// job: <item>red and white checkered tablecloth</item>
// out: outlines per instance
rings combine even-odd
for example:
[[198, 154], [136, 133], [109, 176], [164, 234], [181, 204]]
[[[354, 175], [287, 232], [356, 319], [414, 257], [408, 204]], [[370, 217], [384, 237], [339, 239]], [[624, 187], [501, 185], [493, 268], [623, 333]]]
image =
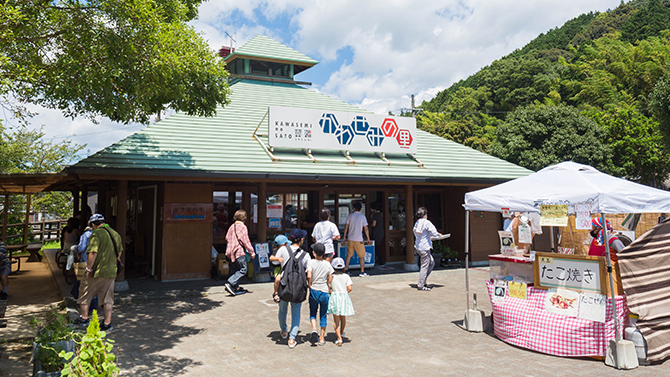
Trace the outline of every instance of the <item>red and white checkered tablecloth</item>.
[[[494, 302], [493, 297], [494, 284], [487, 280], [487, 286], [492, 306], [492, 312], [494, 324], [494, 334], [500, 339], [510, 344], [548, 354], [559, 356], [577, 357], [584, 356], [605, 356], [609, 340], [614, 338], [614, 322], [612, 318], [611, 298], [607, 297], [606, 322], [602, 323], [548, 312], [544, 309], [546, 290], [527, 287], [527, 300], [506, 296], [503, 302]], [[619, 333], [623, 335], [623, 326], [627, 323], [624, 319], [629, 313], [625, 296], [616, 296], [617, 314], [620, 321]]]

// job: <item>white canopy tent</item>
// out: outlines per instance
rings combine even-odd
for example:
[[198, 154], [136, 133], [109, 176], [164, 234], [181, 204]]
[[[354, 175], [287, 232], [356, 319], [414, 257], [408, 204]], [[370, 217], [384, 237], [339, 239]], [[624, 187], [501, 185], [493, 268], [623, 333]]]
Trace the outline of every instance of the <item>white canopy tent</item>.
[[572, 214], [574, 204], [590, 203], [592, 212], [609, 214], [670, 212], [670, 192], [654, 188], [611, 176], [601, 172], [590, 166], [571, 162], [564, 162], [544, 168], [533, 174], [487, 188], [465, 194], [465, 210], [473, 211], [502, 212], [501, 208], [508, 208], [512, 211], [525, 212], [539, 212], [541, 204], [568, 204]]
[[[504, 207], [511, 211], [526, 212], [540, 212], [540, 204], [568, 204], [570, 213], [574, 213], [574, 204], [591, 203], [591, 213], [601, 213], [605, 224], [605, 214], [670, 212], [670, 192], [639, 184], [605, 174], [590, 166], [571, 162], [564, 162], [544, 168], [533, 174], [491, 187], [471, 192], [465, 195], [466, 223], [466, 286], [468, 311], [470, 311], [470, 302], [468, 264], [469, 250], [469, 211], [502, 212]], [[606, 255], [612, 295], [612, 301], [615, 305], [609, 245], [606, 241]], [[616, 313], [616, 308], [613, 304], [613, 312]], [[620, 367], [617, 360], [616, 367]]]

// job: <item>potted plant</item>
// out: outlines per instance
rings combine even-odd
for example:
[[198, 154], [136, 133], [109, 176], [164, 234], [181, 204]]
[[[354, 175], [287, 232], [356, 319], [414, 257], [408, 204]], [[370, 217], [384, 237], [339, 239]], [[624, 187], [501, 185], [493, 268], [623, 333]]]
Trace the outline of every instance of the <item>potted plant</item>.
[[449, 248], [442, 240], [438, 240], [438, 241], [433, 242], [433, 247], [432, 254], [435, 261], [435, 266], [440, 266], [442, 261], [442, 260], [446, 258], [446, 252]]
[[37, 333], [33, 345], [33, 351], [31, 360], [33, 363], [33, 376], [55, 377], [60, 375], [63, 366], [66, 361], [59, 355], [61, 351], [74, 351], [75, 348], [74, 335], [69, 318], [56, 307], [50, 307], [42, 320], [35, 317], [29, 322], [32, 327], [37, 329]]
[[100, 330], [99, 322], [97, 311], [94, 311], [85, 334], [77, 342], [78, 346], [76, 351], [61, 351], [59, 356], [64, 359], [69, 360], [61, 372], [61, 376], [116, 376], [121, 372], [115, 362], [115, 355], [111, 353], [113, 346], [113, 341], [106, 339], [106, 332]]

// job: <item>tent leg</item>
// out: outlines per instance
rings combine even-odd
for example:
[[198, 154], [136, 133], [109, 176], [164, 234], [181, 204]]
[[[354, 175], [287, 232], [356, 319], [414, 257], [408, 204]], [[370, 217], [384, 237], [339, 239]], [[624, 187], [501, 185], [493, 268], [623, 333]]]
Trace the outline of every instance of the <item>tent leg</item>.
[[612, 303], [612, 317], [614, 321], [615, 335], [615, 340], [610, 338], [605, 361], [606, 365], [613, 366], [618, 369], [634, 369], [639, 365], [634, 343], [630, 341], [621, 339], [619, 332], [619, 324], [617, 316], [616, 299], [614, 287], [612, 263], [610, 254], [609, 237], [607, 230], [607, 224], [604, 212], [601, 219], [603, 226], [603, 238], [606, 250], [607, 273], [608, 273], [610, 289], [610, 296]]
[[465, 261], [466, 283], [466, 299], [467, 305], [463, 323], [465, 330], [473, 332], [482, 332], [485, 328], [485, 315], [483, 311], [477, 309], [475, 304], [474, 310], [470, 308], [470, 299], [469, 276], [469, 223], [470, 211], [466, 209], [465, 230]]

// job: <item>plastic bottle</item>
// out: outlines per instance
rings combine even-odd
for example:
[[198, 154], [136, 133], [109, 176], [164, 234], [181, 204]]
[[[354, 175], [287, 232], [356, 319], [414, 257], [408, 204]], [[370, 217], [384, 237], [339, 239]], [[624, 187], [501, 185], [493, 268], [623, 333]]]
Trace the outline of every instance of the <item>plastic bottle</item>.
[[638, 315], [633, 313], [629, 313], [629, 320], [630, 324], [628, 328], [627, 326], [624, 331], [624, 338], [634, 343], [636, 352], [638, 359], [640, 365], [645, 365], [649, 363], [646, 361], [647, 347], [646, 342], [643, 336], [639, 330], [636, 325], [637, 320], [639, 317]]

